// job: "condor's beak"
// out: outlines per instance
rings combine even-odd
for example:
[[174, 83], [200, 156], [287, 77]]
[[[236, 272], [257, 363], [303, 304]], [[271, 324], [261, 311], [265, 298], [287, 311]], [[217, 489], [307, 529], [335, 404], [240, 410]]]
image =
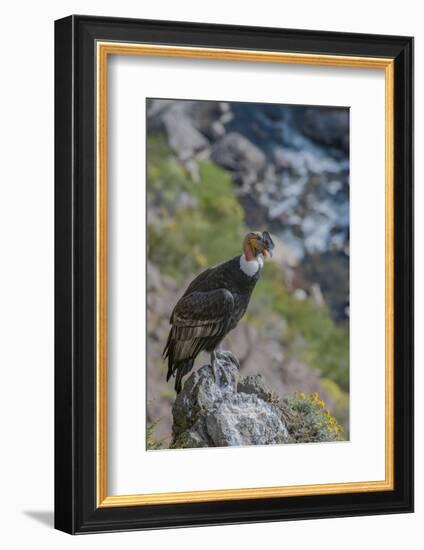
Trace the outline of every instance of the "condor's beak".
[[262, 235], [262, 240], [264, 244], [264, 252], [266, 256], [268, 254], [271, 258], [273, 255], [273, 250], [275, 246], [270, 235], [267, 231], [264, 231]]

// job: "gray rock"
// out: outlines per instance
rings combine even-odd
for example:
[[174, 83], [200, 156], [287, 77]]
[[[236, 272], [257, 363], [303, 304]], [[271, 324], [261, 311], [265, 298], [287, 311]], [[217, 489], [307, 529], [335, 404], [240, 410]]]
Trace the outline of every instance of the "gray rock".
[[191, 120], [186, 114], [184, 109], [180, 108], [180, 104], [176, 103], [170, 108], [168, 108], [162, 116], [162, 119], [166, 129], [170, 146], [177, 154], [181, 161], [186, 162], [190, 160], [197, 152], [203, 150], [210, 144], [203, 134], [198, 131], [193, 125]]
[[229, 170], [236, 172], [241, 172], [242, 176], [253, 176], [259, 174], [265, 169], [266, 163], [266, 156], [261, 150], [242, 135], [236, 132], [230, 132], [214, 144], [211, 157], [219, 165]]
[[349, 113], [348, 109], [315, 109], [307, 109], [304, 114], [301, 124], [301, 128], [304, 134], [316, 142], [322, 144], [340, 148], [345, 151], [348, 151], [349, 145]]
[[237, 390], [242, 393], [249, 394], [254, 394], [266, 401], [271, 401], [273, 394], [266, 385], [261, 375], [255, 375], [247, 376], [238, 383]]
[[279, 412], [270, 404], [260, 399], [257, 395], [238, 393], [230, 400], [222, 402], [216, 412], [210, 413], [206, 416], [206, 425], [208, 434], [215, 446], [229, 446], [260, 445], [284, 443], [288, 435], [287, 429]]
[[194, 447], [211, 447], [257, 445], [284, 443], [288, 440], [288, 433], [282, 411], [272, 393], [267, 389], [260, 376], [240, 378], [238, 368], [238, 362], [235, 356], [229, 352], [220, 352], [218, 364], [218, 380], [215, 381], [210, 365], [205, 365], [191, 375], [187, 380], [173, 407], [173, 441], [171, 446], [175, 448]]

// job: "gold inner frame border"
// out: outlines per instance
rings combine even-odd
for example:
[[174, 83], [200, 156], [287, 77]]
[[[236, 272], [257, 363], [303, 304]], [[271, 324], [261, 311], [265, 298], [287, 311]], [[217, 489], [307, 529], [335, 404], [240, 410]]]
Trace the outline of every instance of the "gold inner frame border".
[[[394, 181], [394, 60], [390, 58], [379, 58], [263, 51], [176, 46], [96, 41], [97, 82], [96, 97], [97, 104], [96, 119], [97, 140], [96, 159], [97, 220], [96, 225], [97, 240], [96, 269], [97, 278], [96, 313], [97, 326], [96, 345], [96, 373], [97, 387], [96, 432], [97, 507], [111, 507], [202, 502], [315, 495], [386, 491], [394, 489]], [[117, 495], [109, 496], [107, 488], [107, 179], [107, 65], [109, 55], [129, 55], [256, 62], [360, 68], [383, 69], [385, 73], [385, 479], [377, 481], [226, 489], [179, 492]]]

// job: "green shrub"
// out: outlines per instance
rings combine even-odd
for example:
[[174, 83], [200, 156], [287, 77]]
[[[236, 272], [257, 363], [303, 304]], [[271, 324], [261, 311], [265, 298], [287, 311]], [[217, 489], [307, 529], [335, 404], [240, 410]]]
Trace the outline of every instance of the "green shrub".
[[282, 403], [282, 409], [286, 418], [287, 426], [290, 436], [290, 442], [294, 443], [301, 442], [317, 442], [340, 441], [344, 439], [342, 427], [326, 408], [325, 404], [316, 392], [308, 397], [302, 393], [296, 393], [294, 396], [284, 399]]

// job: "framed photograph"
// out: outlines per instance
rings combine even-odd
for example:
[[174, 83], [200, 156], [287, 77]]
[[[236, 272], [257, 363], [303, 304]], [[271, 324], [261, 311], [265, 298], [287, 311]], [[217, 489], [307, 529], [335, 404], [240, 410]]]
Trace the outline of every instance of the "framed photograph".
[[72, 16], [55, 23], [55, 527], [71, 534], [126, 530], [406, 512], [413, 511], [413, 38], [405, 37]]

